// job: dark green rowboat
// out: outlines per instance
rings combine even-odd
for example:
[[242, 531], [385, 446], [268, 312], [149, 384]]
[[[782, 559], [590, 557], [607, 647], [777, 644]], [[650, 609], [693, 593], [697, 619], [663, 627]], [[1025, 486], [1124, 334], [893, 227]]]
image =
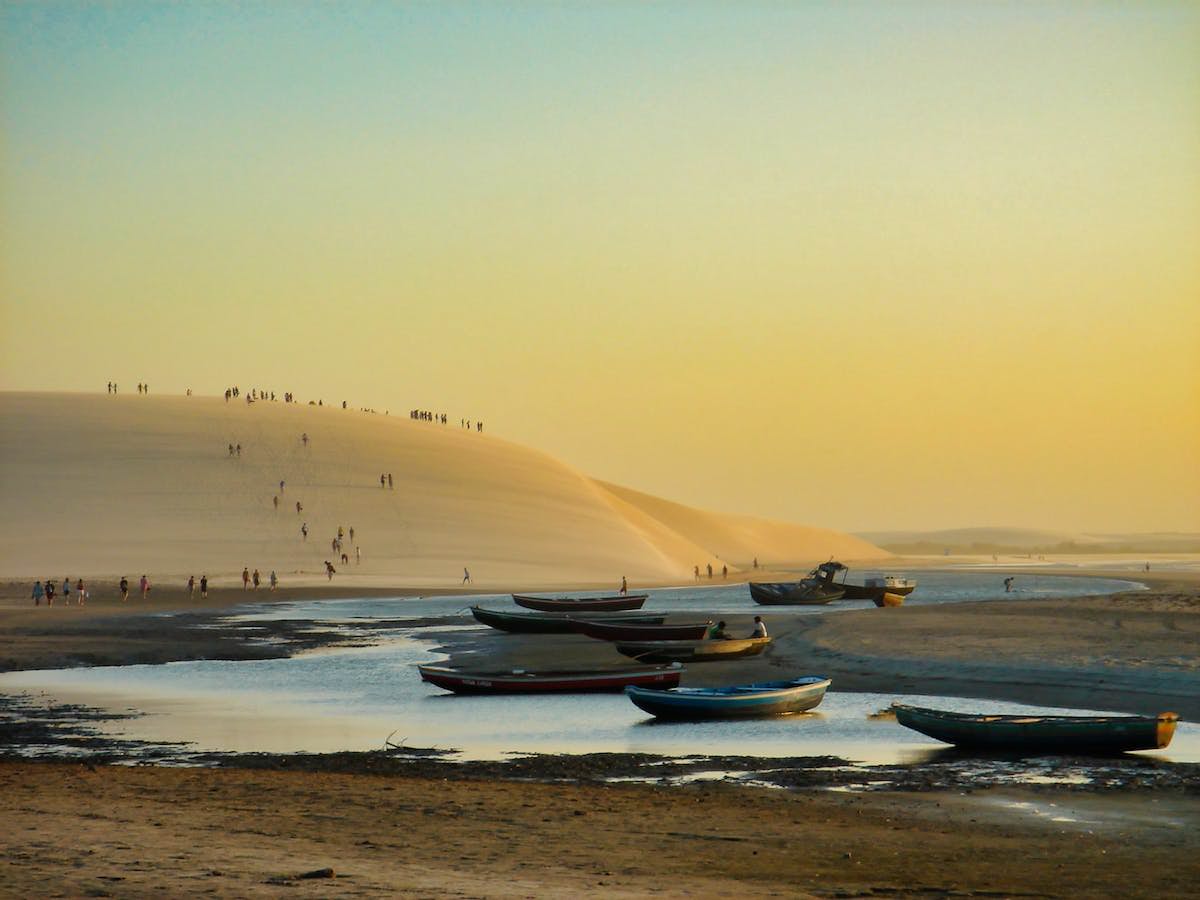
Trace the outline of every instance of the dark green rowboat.
[[971, 714], [893, 704], [898, 723], [940, 741], [967, 748], [1008, 752], [1044, 752], [1064, 754], [1105, 754], [1165, 748], [1172, 739], [1178, 718], [1175, 713], [1162, 713], [1157, 716], [1056, 716]]
[[622, 612], [597, 612], [572, 614], [564, 613], [511, 613], [471, 606], [471, 611], [476, 620], [493, 628], [514, 633], [548, 633], [569, 634], [574, 633], [572, 619], [615, 623], [662, 624], [666, 617], [666, 613]]

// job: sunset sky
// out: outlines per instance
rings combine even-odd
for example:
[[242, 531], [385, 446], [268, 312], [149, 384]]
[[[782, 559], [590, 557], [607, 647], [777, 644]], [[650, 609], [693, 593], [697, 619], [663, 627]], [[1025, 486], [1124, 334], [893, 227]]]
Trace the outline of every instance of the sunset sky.
[[0, 3], [0, 389], [104, 391], [106, 381], [215, 394], [234, 382], [403, 414], [414, 406], [484, 420], [490, 433], [542, 449], [592, 475], [693, 505], [851, 530], [1006, 525], [1094, 531], [1200, 530], [1200, 5], [1189, 3], [134, 4]]

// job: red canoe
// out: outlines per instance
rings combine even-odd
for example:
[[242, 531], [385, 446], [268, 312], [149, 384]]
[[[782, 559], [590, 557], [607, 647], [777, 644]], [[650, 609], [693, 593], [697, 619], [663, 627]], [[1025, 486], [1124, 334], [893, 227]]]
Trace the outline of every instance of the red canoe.
[[521, 694], [528, 693], [621, 691], [628, 685], [666, 688], [677, 686], [684, 668], [680, 666], [652, 666], [566, 671], [526, 671], [518, 668], [499, 671], [464, 670], [432, 665], [419, 665], [418, 669], [424, 681], [453, 692], [467, 694]]
[[571, 620], [571, 627], [577, 632], [599, 640], [616, 641], [698, 640], [703, 639], [712, 623], [708, 622], [669, 625], [665, 624], [644, 624]]
[[632, 595], [592, 598], [543, 598], [512, 594], [514, 602], [525, 608], [548, 612], [581, 612], [638, 610], [642, 607], [648, 595]]

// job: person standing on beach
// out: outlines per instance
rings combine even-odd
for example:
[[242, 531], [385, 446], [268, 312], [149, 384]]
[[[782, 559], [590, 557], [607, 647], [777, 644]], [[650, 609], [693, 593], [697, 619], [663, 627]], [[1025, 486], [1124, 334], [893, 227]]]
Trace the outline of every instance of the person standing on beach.
[[62, 593], [64, 605], [70, 605], [71, 593], [72, 586], [69, 577], [64, 579], [62, 587]]
[[722, 576], [723, 580], [727, 578], [728, 571], [727, 566], [723, 564], [722, 567]]
[[307, 523], [306, 522], [302, 524], [301, 531], [303, 540], [306, 541], [308, 533]]
[[386, 484], [386, 476], [382, 472], [379, 479], [381, 488], [385, 488]]
[[208, 580], [206, 574], [203, 574], [200, 580], [200, 590], [202, 599], [207, 599], [208, 589]]
[[471, 576], [468, 569], [465, 566], [463, 570], [464, 574], [462, 583], [467, 584], [471, 583]]
[[700, 582], [700, 575], [699, 566], [695, 564], [694, 569], [694, 577], [695, 581]]
[[189, 596], [189, 600], [194, 599], [195, 589], [196, 585], [194, 576], [190, 575], [188, 580], [187, 585]]
[[388, 472], [387, 477], [388, 488], [392, 490], [394, 486], [392, 474]]
[[256, 568], [253, 573], [252, 578], [253, 585], [253, 589], [256, 590], [259, 588], [261, 579], [259, 571]]
[[85, 604], [87, 597], [87, 591], [86, 591], [84, 582], [81, 578], [77, 580], [76, 589], [77, 605], [81, 606]]
[[355, 531], [354, 527], [350, 526], [348, 530], [349, 537], [352, 544], [354, 543]]
[[40, 606], [44, 593], [44, 589], [41, 581], [36, 579], [32, 591], [32, 596], [35, 606]]
[[250, 576], [248, 568], [244, 567], [242, 575], [243, 587], [244, 591], [248, 590], [249, 586]]
[[141, 577], [139, 584], [142, 598], [144, 601], [148, 599], [148, 594], [151, 588], [150, 582], [144, 573]]
[[55, 588], [53, 583], [51, 580], [47, 579], [44, 586], [44, 590], [47, 603], [48, 606], [52, 606], [55, 592]]
[[356, 564], [361, 564], [361, 547], [355, 545]]
[[627, 595], [628, 588], [627, 585], [627, 580], [625, 576], [622, 576], [621, 583], [619, 590], [620, 595]]
[[275, 570], [272, 570], [269, 577], [270, 591], [274, 592], [277, 588], [278, 580]]
[[129, 584], [127, 577], [122, 577], [119, 583], [119, 588], [121, 595], [122, 602], [126, 602], [128, 598]]
[[326, 560], [325, 563], [325, 567], [327, 575], [328, 580], [332, 581], [332, 576], [336, 571], [334, 567], [330, 561]]
[[234, 455], [234, 448], [232, 443], [231, 442], [228, 446], [228, 453], [229, 457], [233, 457]]
[[713, 569], [711, 563], [706, 566], [708, 579], [711, 580], [713, 576]]

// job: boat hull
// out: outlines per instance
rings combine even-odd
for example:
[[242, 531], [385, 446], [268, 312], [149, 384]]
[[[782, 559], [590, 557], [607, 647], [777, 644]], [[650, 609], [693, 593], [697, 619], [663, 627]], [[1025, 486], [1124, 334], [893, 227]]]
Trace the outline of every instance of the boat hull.
[[820, 583], [802, 581], [781, 583], [748, 583], [752, 599], [760, 605], [822, 605], [841, 598], [845, 595], [841, 585], [831, 586]]
[[720, 688], [696, 689], [656, 689], [631, 686], [625, 689], [626, 694], [637, 707], [658, 718], [678, 720], [696, 720], [726, 718], [748, 718], [784, 715], [813, 709], [820, 703], [831, 681], [818, 675], [793, 680]]
[[888, 593], [902, 597], [906, 597], [915, 590], [916, 585], [891, 586], [870, 586], [845, 583], [837, 585], [844, 589], [844, 599], [864, 599], [876, 601], [882, 599], [884, 595]]
[[880, 608], [889, 607], [899, 607], [903, 605], [905, 596], [889, 592], [885, 592], [882, 596], [873, 600], [875, 606]]
[[[512, 633], [563, 634], [574, 634], [573, 623], [577, 619], [569, 614], [555, 613], [509, 613], [472, 606], [470, 611], [476, 620], [490, 627]], [[580, 614], [594, 620], [599, 617], [604, 621], [650, 624], [661, 624], [666, 619], [666, 613], [652, 613], [636, 612], [607, 614], [601, 613]]]
[[697, 662], [736, 659], [761, 654], [771, 642], [771, 637], [724, 640], [615, 642], [616, 649], [622, 654], [647, 662]]
[[1170, 743], [1178, 717], [1172, 713], [1163, 713], [1156, 717], [1140, 716], [1047, 716], [979, 715], [898, 705], [893, 706], [898, 722], [929, 737], [964, 748], [1002, 752], [1076, 754], [1107, 754], [1164, 748]]
[[516, 594], [511, 595], [515, 603], [528, 609], [546, 612], [580, 612], [637, 610], [641, 608], [649, 595], [630, 595], [613, 597], [572, 599], [566, 598], [539, 598]]
[[632, 686], [667, 688], [678, 685], [684, 668], [668, 666], [597, 670], [527, 672], [519, 670], [498, 671], [458, 670], [437, 666], [418, 666], [422, 680], [458, 694], [524, 694], [547, 693], [616, 692]]
[[572, 621], [572, 628], [577, 632], [598, 640], [615, 641], [701, 640], [705, 637], [711, 622], [673, 625], [661, 624], [644, 624], [609, 622], [603, 622], [580, 618]]

